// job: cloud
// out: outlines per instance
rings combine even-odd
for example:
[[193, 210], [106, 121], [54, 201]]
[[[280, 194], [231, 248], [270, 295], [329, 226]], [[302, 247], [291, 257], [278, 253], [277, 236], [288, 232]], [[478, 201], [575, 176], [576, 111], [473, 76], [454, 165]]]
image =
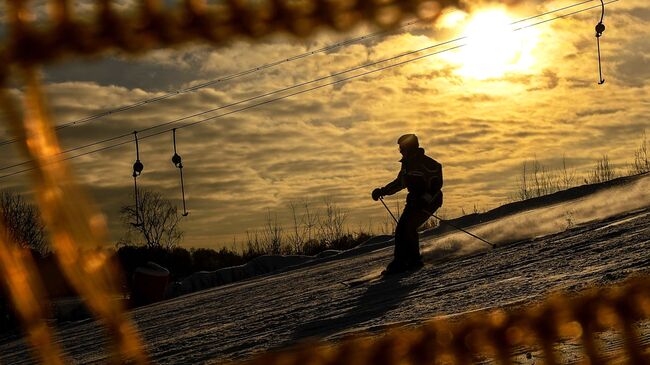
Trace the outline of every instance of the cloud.
[[[650, 92], [644, 55], [648, 53], [647, 31], [634, 9], [645, 5], [639, 0], [608, 9], [608, 28], [603, 43], [606, 84], [598, 87], [592, 13], [539, 26], [541, 39], [533, 52], [537, 62], [528, 69], [484, 81], [458, 75], [459, 65], [444, 57], [436, 56], [239, 112], [233, 112], [271, 98], [267, 97], [232, 107], [225, 105], [301, 83], [457, 36], [458, 28], [413, 27], [413, 32], [380, 37], [282, 64], [192, 92], [59, 131], [65, 149], [124, 134], [126, 144], [71, 160], [78, 181], [88, 188], [108, 217], [114, 240], [122, 234], [119, 207], [132, 201], [133, 180], [130, 173], [136, 156], [131, 132], [211, 109], [224, 108], [141, 134], [140, 153], [145, 169], [137, 183], [144, 188], [157, 190], [180, 206], [179, 174], [170, 161], [172, 153], [171, 132], [148, 138], [151, 133], [213, 117], [195, 126], [177, 129], [178, 150], [183, 158], [189, 216], [183, 220], [186, 246], [215, 246], [231, 243], [233, 235], [242, 238], [245, 231], [260, 228], [268, 211], [277, 212], [280, 222], [289, 223], [288, 202], [310, 200], [319, 208], [326, 197], [349, 212], [351, 227], [385, 221], [385, 210], [369, 199], [369, 191], [394, 179], [400, 166], [396, 138], [407, 132], [417, 133], [426, 152], [443, 164], [445, 176], [445, 210], [450, 217], [475, 204], [486, 209], [509, 200], [524, 161], [537, 158], [550, 168], [559, 169], [563, 154], [580, 175], [589, 171], [604, 152], [619, 167], [632, 159], [641, 132], [648, 127], [649, 104], [641, 97]], [[116, 57], [94, 61], [66, 63], [46, 70], [48, 100], [58, 125], [118, 106], [164, 95], [169, 91], [232, 74], [326, 46], [370, 31], [361, 27], [350, 34], [324, 33], [305, 40], [279, 36], [255, 42], [239, 41], [218, 49], [198, 46], [152, 53], [134, 60]], [[521, 17], [548, 9], [546, 2], [523, 3], [513, 10]], [[1, 180], [2, 187], [18, 188], [29, 194], [27, 174]], [[23, 161], [13, 148], [4, 147], [6, 164]], [[390, 205], [404, 199], [403, 194], [389, 199]]]
[[635, 20], [646, 21], [650, 20], [650, 11], [649, 7], [634, 5], [629, 8], [617, 9], [618, 14], [623, 14]]
[[179, 70], [186, 70], [190, 67], [183, 62], [178, 62], [184, 57], [169, 58], [170, 56], [161, 54], [159, 50], [152, 61], [141, 59], [123, 59], [112, 57], [98, 59], [71, 61], [45, 67], [45, 81], [50, 83], [73, 82], [90, 82], [105, 86], [117, 86], [130, 89], [137, 88], [156, 91], [163, 91], [180, 88], [194, 79], [189, 72], [179, 72]]
[[616, 53], [614, 57], [615, 66], [614, 69], [621, 81], [630, 86], [635, 87], [642, 87], [648, 84], [648, 80], [650, 77], [650, 58], [648, 54], [650, 51], [650, 42], [647, 36], [637, 38], [632, 47], [628, 48], [621, 48], [620, 53]]

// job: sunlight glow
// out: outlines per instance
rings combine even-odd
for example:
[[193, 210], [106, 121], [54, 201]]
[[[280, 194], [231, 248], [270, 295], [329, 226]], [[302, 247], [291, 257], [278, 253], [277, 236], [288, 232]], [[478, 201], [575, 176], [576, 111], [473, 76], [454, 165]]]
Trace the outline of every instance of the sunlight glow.
[[447, 28], [451, 28], [457, 26], [467, 19], [468, 14], [462, 11], [455, 9], [457, 10], [443, 12], [439, 20], [440, 26]]
[[504, 8], [493, 8], [477, 12], [463, 21], [457, 16], [452, 21], [464, 24], [463, 35], [468, 37], [461, 42], [468, 44], [456, 52], [451, 52], [446, 58], [458, 66], [456, 73], [462, 76], [480, 80], [503, 77], [506, 73], [519, 72], [528, 70], [536, 64], [532, 52], [539, 42], [540, 30], [533, 27], [517, 31], [512, 31], [522, 25], [510, 25], [515, 20], [508, 15]]

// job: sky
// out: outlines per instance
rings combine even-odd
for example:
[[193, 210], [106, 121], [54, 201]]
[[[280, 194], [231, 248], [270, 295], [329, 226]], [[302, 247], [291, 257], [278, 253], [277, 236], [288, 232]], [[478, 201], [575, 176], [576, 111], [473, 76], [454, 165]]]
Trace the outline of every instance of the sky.
[[[576, 0], [534, 1], [506, 7], [496, 2], [470, 1], [464, 10], [448, 11], [435, 22], [418, 22], [398, 30], [305, 57], [147, 105], [60, 130], [59, 137], [64, 150], [153, 126], [320, 78], [316, 86], [425, 54], [421, 53], [329, 78], [324, 77], [370, 63], [467, 35], [466, 39], [428, 50], [433, 52], [467, 43], [467, 46], [221, 117], [177, 130], [177, 148], [183, 159], [188, 216], [180, 223], [185, 235], [181, 246], [218, 248], [243, 239], [246, 232], [262, 228], [269, 213], [284, 225], [291, 225], [289, 205], [310, 202], [313, 209], [321, 209], [326, 200], [346, 211], [350, 230], [375, 228], [389, 219], [382, 205], [370, 199], [370, 192], [394, 179], [400, 167], [396, 139], [404, 133], [416, 133], [427, 154], [443, 164], [445, 203], [439, 214], [451, 219], [475, 208], [485, 211], [513, 200], [524, 162], [536, 159], [550, 169], [559, 169], [564, 156], [568, 167], [583, 177], [605, 153], [620, 173], [625, 173], [644, 134], [650, 131], [650, 7], [646, 0], [621, 0], [607, 6], [604, 22], [607, 28], [601, 40], [604, 84], [600, 86], [594, 28], [600, 17], [600, 8], [513, 32], [517, 28], [569, 12], [565, 11], [512, 25], [508, 23], [573, 4]], [[307, 38], [276, 35], [259, 40], [239, 39], [217, 48], [202, 44], [154, 51], [135, 57], [113, 53], [92, 59], [73, 59], [43, 68], [42, 74], [53, 119], [58, 125], [288, 58], [378, 31], [372, 27], [360, 26], [344, 34], [323, 30]], [[125, 227], [119, 216], [120, 207], [132, 203], [134, 148], [131, 136], [93, 148], [124, 141], [124, 145], [70, 160], [77, 181], [85, 187], [107, 217], [113, 243], [124, 234]], [[137, 185], [160, 193], [182, 208], [178, 171], [171, 162], [173, 151], [171, 131], [140, 141], [140, 158], [145, 167]], [[31, 195], [29, 173], [0, 178], [0, 188]], [[154, 130], [161, 131], [252, 105], [249, 101]], [[15, 145], [1, 146], [4, 160], [0, 168], [24, 161]], [[386, 200], [393, 209], [406, 197], [402, 192]], [[1, 169], [1, 176], [26, 168]], [[576, 10], [600, 4], [596, 0], [571, 10]], [[9, 138], [3, 124], [0, 141]]]

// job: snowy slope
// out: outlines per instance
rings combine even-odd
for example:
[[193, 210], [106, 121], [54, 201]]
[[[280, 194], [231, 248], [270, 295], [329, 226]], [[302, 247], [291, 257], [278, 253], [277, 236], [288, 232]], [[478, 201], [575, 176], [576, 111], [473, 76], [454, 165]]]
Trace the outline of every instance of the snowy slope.
[[[393, 325], [415, 325], [438, 315], [454, 316], [477, 310], [531, 303], [540, 300], [550, 292], [559, 289], [574, 291], [592, 285], [609, 285], [637, 272], [650, 273], [650, 178], [646, 177], [634, 184], [588, 197], [538, 209], [486, 223], [471, 230], [499, 242], [511, 242], [493, 250], [467, 236], [458, 233], [427, 237], [422, 245], [428, 263], [424, 268], [410, 275], [348, 288], [339, 282], [377, 273], [388, 263], [392, 255], [392, 247], [379, 248], [371, 252], [199, 292], [136, 310], [132, 313], [156, 362], [164, 364], [190, 364], [248, 358], [256, 353], [288, 346], [310, 338], [337, 340], [350, 333], [377, 332]], [[59, 336], [66, 350], [76, 363], [106, 362], [105, 341], [100, 327], [89, 321], [60, 330]], [[21, 340], [0, 346], [0, 362], [12, 364], [32, 363], [28, 349]]]

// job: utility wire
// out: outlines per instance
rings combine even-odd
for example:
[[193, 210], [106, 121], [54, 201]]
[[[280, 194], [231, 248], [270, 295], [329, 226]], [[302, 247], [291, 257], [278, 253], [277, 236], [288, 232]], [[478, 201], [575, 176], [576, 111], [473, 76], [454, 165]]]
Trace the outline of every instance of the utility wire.
[[[295, 92], [275, 98], [270, 99], [238, 109], [224, 113], [201, 120], [176, 127], [178, 129], [189, 127], [219, 118], [244, 111], [291, 97], [326, 87], [331, 86], [374, 73], [399, 66], [425, 58], [464, 47], [468, 43], [429, 53], [410, 59], [344, 78], [328, 83]], [[468, 37], [461, 37], [454, 40], [444, 42], [383, 60], [378, 61], [325, 77], [316, 79], [318, 81], [362, 68], [367, 67], [408, 55], [419, 52], [467, 38]], [[107, 150], [126, 144], [132, 143], [131, 139], [80, 154], [57, 160], [53, 160], [51, 163], [70, 160], [90, 154]], [[552, 21], [560, 19], [599, 7], [598, 5], [558, 16], [554, 18], [545, 20], [527, 25], [511, 31], [518, 31]], [[160, 135], [169, 132], [172, 128], [150, 134], [139, 138], [140, 140]], [[0, 176], [0, 179], [12, 176], [35, 169], [33, 167]], [[299, 87], [295, 85], [281, 90], [250, 98], [252, 100], [297, 87]], [[129, 133], [124, 135], [113, 137], [109, 139], [89, 144], [94, 145], [131, 135], [133, 133]], [[177, 121], [170, 121], [162, 124], [149, 127], [138, 132], [146, 131], [176, 122]], [[216, 110], [250, 101], [247, 99], [229, 105], [216, 108], [210, 111]], [[302, 86], [315, 82], [314, 80], [297, 85]], [[621, 0], [612, 0], [604, 3], [610, 4]], [[13, 167], [32, 162], [28, 161], [12, 166]], [[68, 150], [68, 152], [81, 148], [81, 147]], [[7, 169], [11, 167], [3, 167], [0, 171]], [[184, 117], [183, 119], [187, 119], [191, 117]]]
[[[430, 20], [431, 18], [423, 18], [410, 21], [394, 29], [386, 30], [367, 34], [360, 37], [350, 39], [337, 43], [312, 51], [296, 55], [258, 66], [252, 68], [199, 84], [183, 89], [179, 89], [162, 95], [157, 97], [150, 98], [95, 114], [63, 124], [56, 126], [54, 130], [59, 130], [93, 121], [111, 115], [131, 110], [179, 95], [199, 90], [206, 87], [245, 76], [283, 64], [311, 56], [317, 54], [333, 50], [354, 43], [386, 34], [392, 33], [418, 23]], [[587, 0], [517, 21], [511, 25], [522, 22], [588, 3], [597, 0]], [[0, 141], [0, 147], [18, 142], [18, 139], [14, 138], [9, 140]], [[118, 136], [113, 139], [109, 139], [102, 142], [103, 143], [124, 137], [126, 136]], [[7, 166], [7, 168], [16, 167], [22, 164]], [[96, 144], [91, 144], [80, 148], [89, 147]], [[0, 167], [0, 171], [4, 170]]]

